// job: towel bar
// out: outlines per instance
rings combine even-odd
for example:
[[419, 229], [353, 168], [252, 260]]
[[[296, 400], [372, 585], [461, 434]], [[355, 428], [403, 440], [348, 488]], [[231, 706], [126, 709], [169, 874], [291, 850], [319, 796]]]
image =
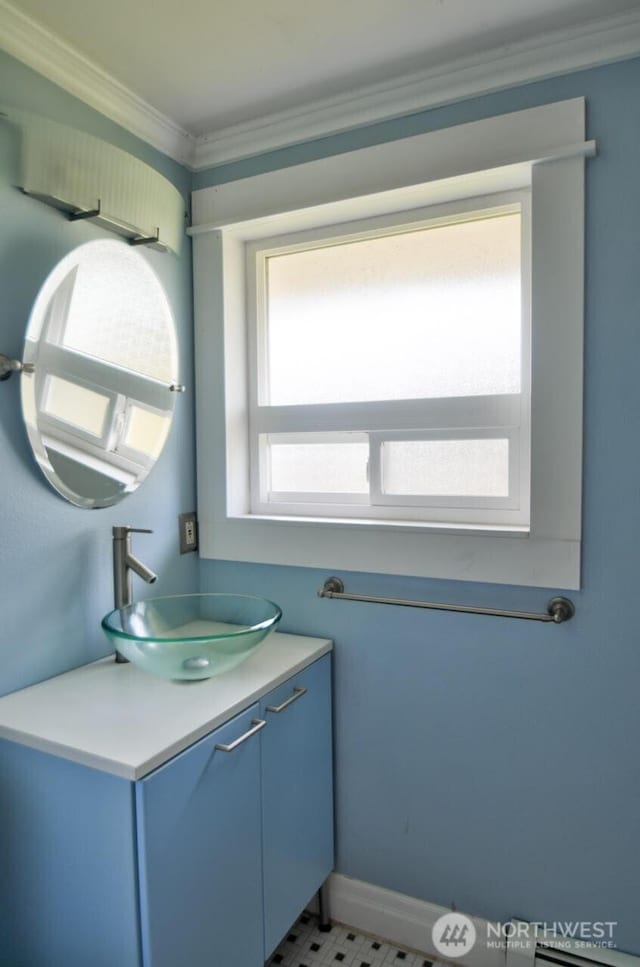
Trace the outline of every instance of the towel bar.
[[386, 604], [409, 607], [513, 618], [553, 623], [558, 624], [569, 620], [575, 615], [575, 608], [572, 601], [563, 597], [554, 597], [548, 603], [547, 612], [528, 612], [460, 605], [428, 602], [346, 593], [344, 589], [344, 584], [340, 578], [334, 576], [327, 579], [324, 583], [322, 589], [317, 592], [319, 597], [371, 603]]

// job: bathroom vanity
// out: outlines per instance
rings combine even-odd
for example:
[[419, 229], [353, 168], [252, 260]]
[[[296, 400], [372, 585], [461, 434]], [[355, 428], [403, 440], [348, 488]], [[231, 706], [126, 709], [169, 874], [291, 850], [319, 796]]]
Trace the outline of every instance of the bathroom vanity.
[[0, 963], [18, 967], [229, 967], [261, 967], [333, 867], [333, 840], [331, 705], [331, 641], [275, 633], [241, 666], [225, 675], [198, 682], [171, 682], [107, 658], [0, 699]]

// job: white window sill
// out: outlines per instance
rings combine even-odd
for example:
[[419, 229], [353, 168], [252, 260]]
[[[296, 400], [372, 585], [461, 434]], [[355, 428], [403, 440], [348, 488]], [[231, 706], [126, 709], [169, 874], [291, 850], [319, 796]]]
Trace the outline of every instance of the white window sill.
[[580, 541], [550, 538], [509, 528], [480, 532], [467, 526], [447, 529], [426, 524], [411, 526], [405, 524], [352, 520], [336, 522], [330, 519], [286, 518], [239, 514], [231, 517], [218, 506], [218, 514], [203, 507], [200, 519], [200, 553], [202, 558], [327, 569], [332, 574], [338, 567], [345, 571], [403, 575], [450, 580], [475, 581], [569, 590], [579, 588], [580, 568]]
[[388, 532], [454, 535], [462, 536], [467, 535], [507, 538], [529, 538], [529, 528], [506, 525], [494, 525], [489, 527], [481, 525], [448, 523], [444, 524], [423, 521], [407, 520], [386, 520], [371, 518], [356, 518], [255, 514], [228, 515], [227, 520], [271, 522], [279, 526], [289, 524], [317, 527], [349, 528]]

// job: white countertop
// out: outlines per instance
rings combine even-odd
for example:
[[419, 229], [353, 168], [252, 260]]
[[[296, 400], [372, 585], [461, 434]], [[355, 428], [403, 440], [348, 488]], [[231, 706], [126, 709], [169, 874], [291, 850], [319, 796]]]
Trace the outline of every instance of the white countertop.
[[224, 675], [197, 682], [168, 681], [142, 671], [132, 664], [117, 664], [111, 656], [22, 690], [0, 698], [0, 737], [132, 780], [139, 779], [259, 699], [265, 694], [332, 649], [330, 640], [278, 633], [274, 633], [241, 665]]

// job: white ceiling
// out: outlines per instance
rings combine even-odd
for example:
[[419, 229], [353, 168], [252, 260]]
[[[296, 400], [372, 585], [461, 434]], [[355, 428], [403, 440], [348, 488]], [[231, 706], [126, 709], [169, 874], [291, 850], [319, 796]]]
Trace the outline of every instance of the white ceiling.
[[319, 5], [303, 0], [90, 0], [13, 0], [13, 5], [72, 46], [189, 133], [198, 136], [279, 111], [301, 107], [317, 99], [346, 94], [364, 86], [445, 64], [453, 59], [528, 40], [551, 31], [581, 26], [589, 21], [639, 9], [640, 0], [325, 0]]

